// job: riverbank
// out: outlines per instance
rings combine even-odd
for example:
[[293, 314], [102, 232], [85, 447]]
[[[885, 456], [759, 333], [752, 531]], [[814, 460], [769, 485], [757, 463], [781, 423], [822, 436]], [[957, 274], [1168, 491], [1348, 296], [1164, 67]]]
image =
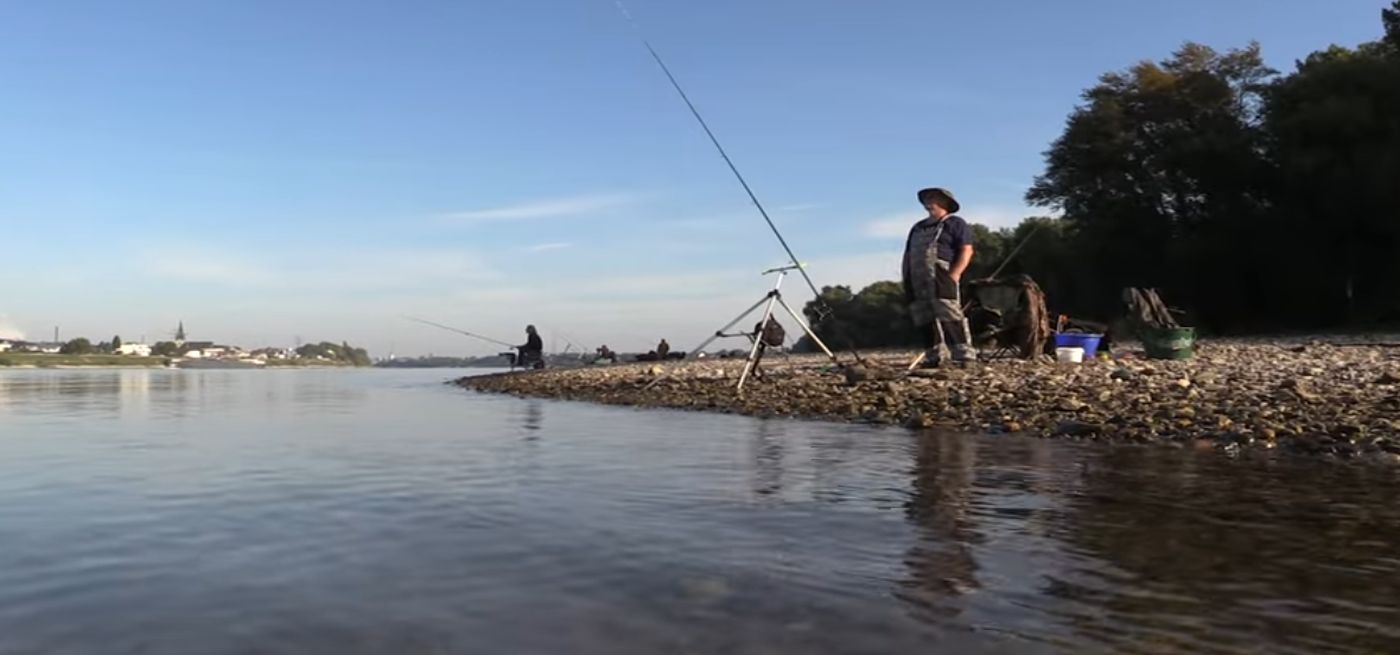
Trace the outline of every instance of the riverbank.
[[18, 368], [84, 368], [88, 367], [109, 368], [158, 368], [166, 366], [167, 358], [104, 354], [74, 355], [38, 353], [6, 353], [0, 353], [0, 370], [7, 367]]
[[1245, 449], [1277, 449], [1306, 454], [1400, 462], [1400, 348], [1361, 344], [1354, 338], [1351, 343], [1290, 342], [1255, 340], [1201, 343], [1195, 358], [1187, 361], [1150, 361], [1131, 351], [1117, 361], [1093, 361], [1078, 365], [1010, 360], [961, 369], [902, 372], [913, 353], [883, 353], [867, 356], [869, 366], [838, 370], [823, 358], [808, 355], [770, 358], [766, 379], [750, 382], [742, 396], [733, 390], [743, 360], [712, 360], [507, 373], [459, 379], [456, 384], [479, 391], [624, 405], [898, 425], [921, 429], [937, 427], [983, 433], [1023, 433], [1045, 437], [1173, 444], [1235, 452]]
[[180, 362], [192, 362], [197, 365], [189, 368], [218, 369], [222, 368], [237, 369], [348, 368], [369, 368], [356, 366], [350, 362], [302, 358], [279, 360], [269, 360], [256, 364], [240, 365], [236, 362], [222, 367], [219, 360], [184, 360], [161, 357], [146, 357], [102, 354], [75, 355], [29, 353], [0, 353], [0, 371], [8, 368], [23, 369], [46, 368], [62, 369], [71, 368], [165, 368], [175, 364], [177, 368]]

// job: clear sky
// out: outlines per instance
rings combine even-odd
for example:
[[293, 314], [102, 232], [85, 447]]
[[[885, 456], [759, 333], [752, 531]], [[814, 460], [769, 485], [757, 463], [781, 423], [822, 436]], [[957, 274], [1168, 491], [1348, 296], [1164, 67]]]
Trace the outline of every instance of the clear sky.
[[[400, 319], [412, 313], [516, 342], [531, 321], [559, 345], [644, 349], [663, 336], [684, 350], [762, 295], [770, 282], [757, 272], [785, 261], [781, 251], [610, 0], [382, 1], [274, 0], [0, 2], [0, 332], [74, 336], [162, 339], [183, 319], [192, 337], [259, 347], [302, 340], [348, 340], [377, 354], [481, 354], [498, 349]], [[1104, 72], [1168, 54], [1187, 39], [1226, 49], [1259, 40], [1275, 69], [1330, 43], [1350, 45], [1379, 36], [1382, 0], [1062, 0], [1051, 2], [888, 0], [629, 0], [630, 9], [673, 68], [821, 284], [861, 284], [896, 276], [901, 237], [919, 186], [945, 185], [959, 194], [969, 220], [1009, 226], [1028, 212], [1020, 199], [1082, 90]], [[794, 279], [789, 297], [798, 306], [810, 297]]]

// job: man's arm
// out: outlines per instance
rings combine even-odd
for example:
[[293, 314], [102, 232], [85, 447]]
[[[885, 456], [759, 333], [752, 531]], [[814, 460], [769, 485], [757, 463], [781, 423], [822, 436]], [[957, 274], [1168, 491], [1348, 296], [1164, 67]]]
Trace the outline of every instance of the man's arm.
[[970, 244], [966, 244], [961, 247], [958, 252], [955, 260], [950, 267], [950, 276], [956, 282], [960, 281], [963, 274], [969, 266], [974, 254], [974, 247]]
[[906, 302], [912, 302], [914, 298], [910, 267], [910, 246], [912, 242], [912, 230], [910, 237], [906, 240], [906, 244], [902, 260], [901, 268], [902, 272], [902, 285]]

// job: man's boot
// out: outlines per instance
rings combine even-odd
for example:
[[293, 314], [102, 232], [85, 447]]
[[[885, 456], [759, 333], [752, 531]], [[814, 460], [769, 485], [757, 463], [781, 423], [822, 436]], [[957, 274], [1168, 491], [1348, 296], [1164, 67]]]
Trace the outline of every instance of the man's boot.
[[935, 320], [931, 326], [925, 331], [924, 338], [925, 352], [924, 360], [921, 364], [921, 368], [932, 369], [940, 367], [944, 360], [942, 355], [943, 347], [943, 333], [939, 322]]

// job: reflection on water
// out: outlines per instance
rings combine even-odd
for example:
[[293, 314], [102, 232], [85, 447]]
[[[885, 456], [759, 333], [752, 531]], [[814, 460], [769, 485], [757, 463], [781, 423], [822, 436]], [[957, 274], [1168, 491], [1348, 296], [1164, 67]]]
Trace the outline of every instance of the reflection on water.
[[[307, 413], [349, 413], [364, 397], [365, 390], [341, 384], [340, 378], [354, 371], [222, 371], [201, 373], [177, 370], [118, 369], [102, 370], [59, 369], [51, 371], [0, 371], [0, 417], [50, 414], [56, 416], [82, 415], [97, 418], [167, 418], [191, 415], [228, 412], [241, 413], [255, 406], [262, 410]], [[259, 376], [254, 385], [247, 384], [247, 376]]]
[[1400, 479], [1389, 469], [1289, 460], [1234, 461], [1190, 451], [1099, 447], [1001, 437], [915, 435], [899, 430], [610, 408], [474, 395], [441, 384], [441, 371], [0, 371], [0, 653], [386, 653], [419, 652], [605, 653], [1042, 652], [1093, 653], [1364, 653], [1400, 651]]

